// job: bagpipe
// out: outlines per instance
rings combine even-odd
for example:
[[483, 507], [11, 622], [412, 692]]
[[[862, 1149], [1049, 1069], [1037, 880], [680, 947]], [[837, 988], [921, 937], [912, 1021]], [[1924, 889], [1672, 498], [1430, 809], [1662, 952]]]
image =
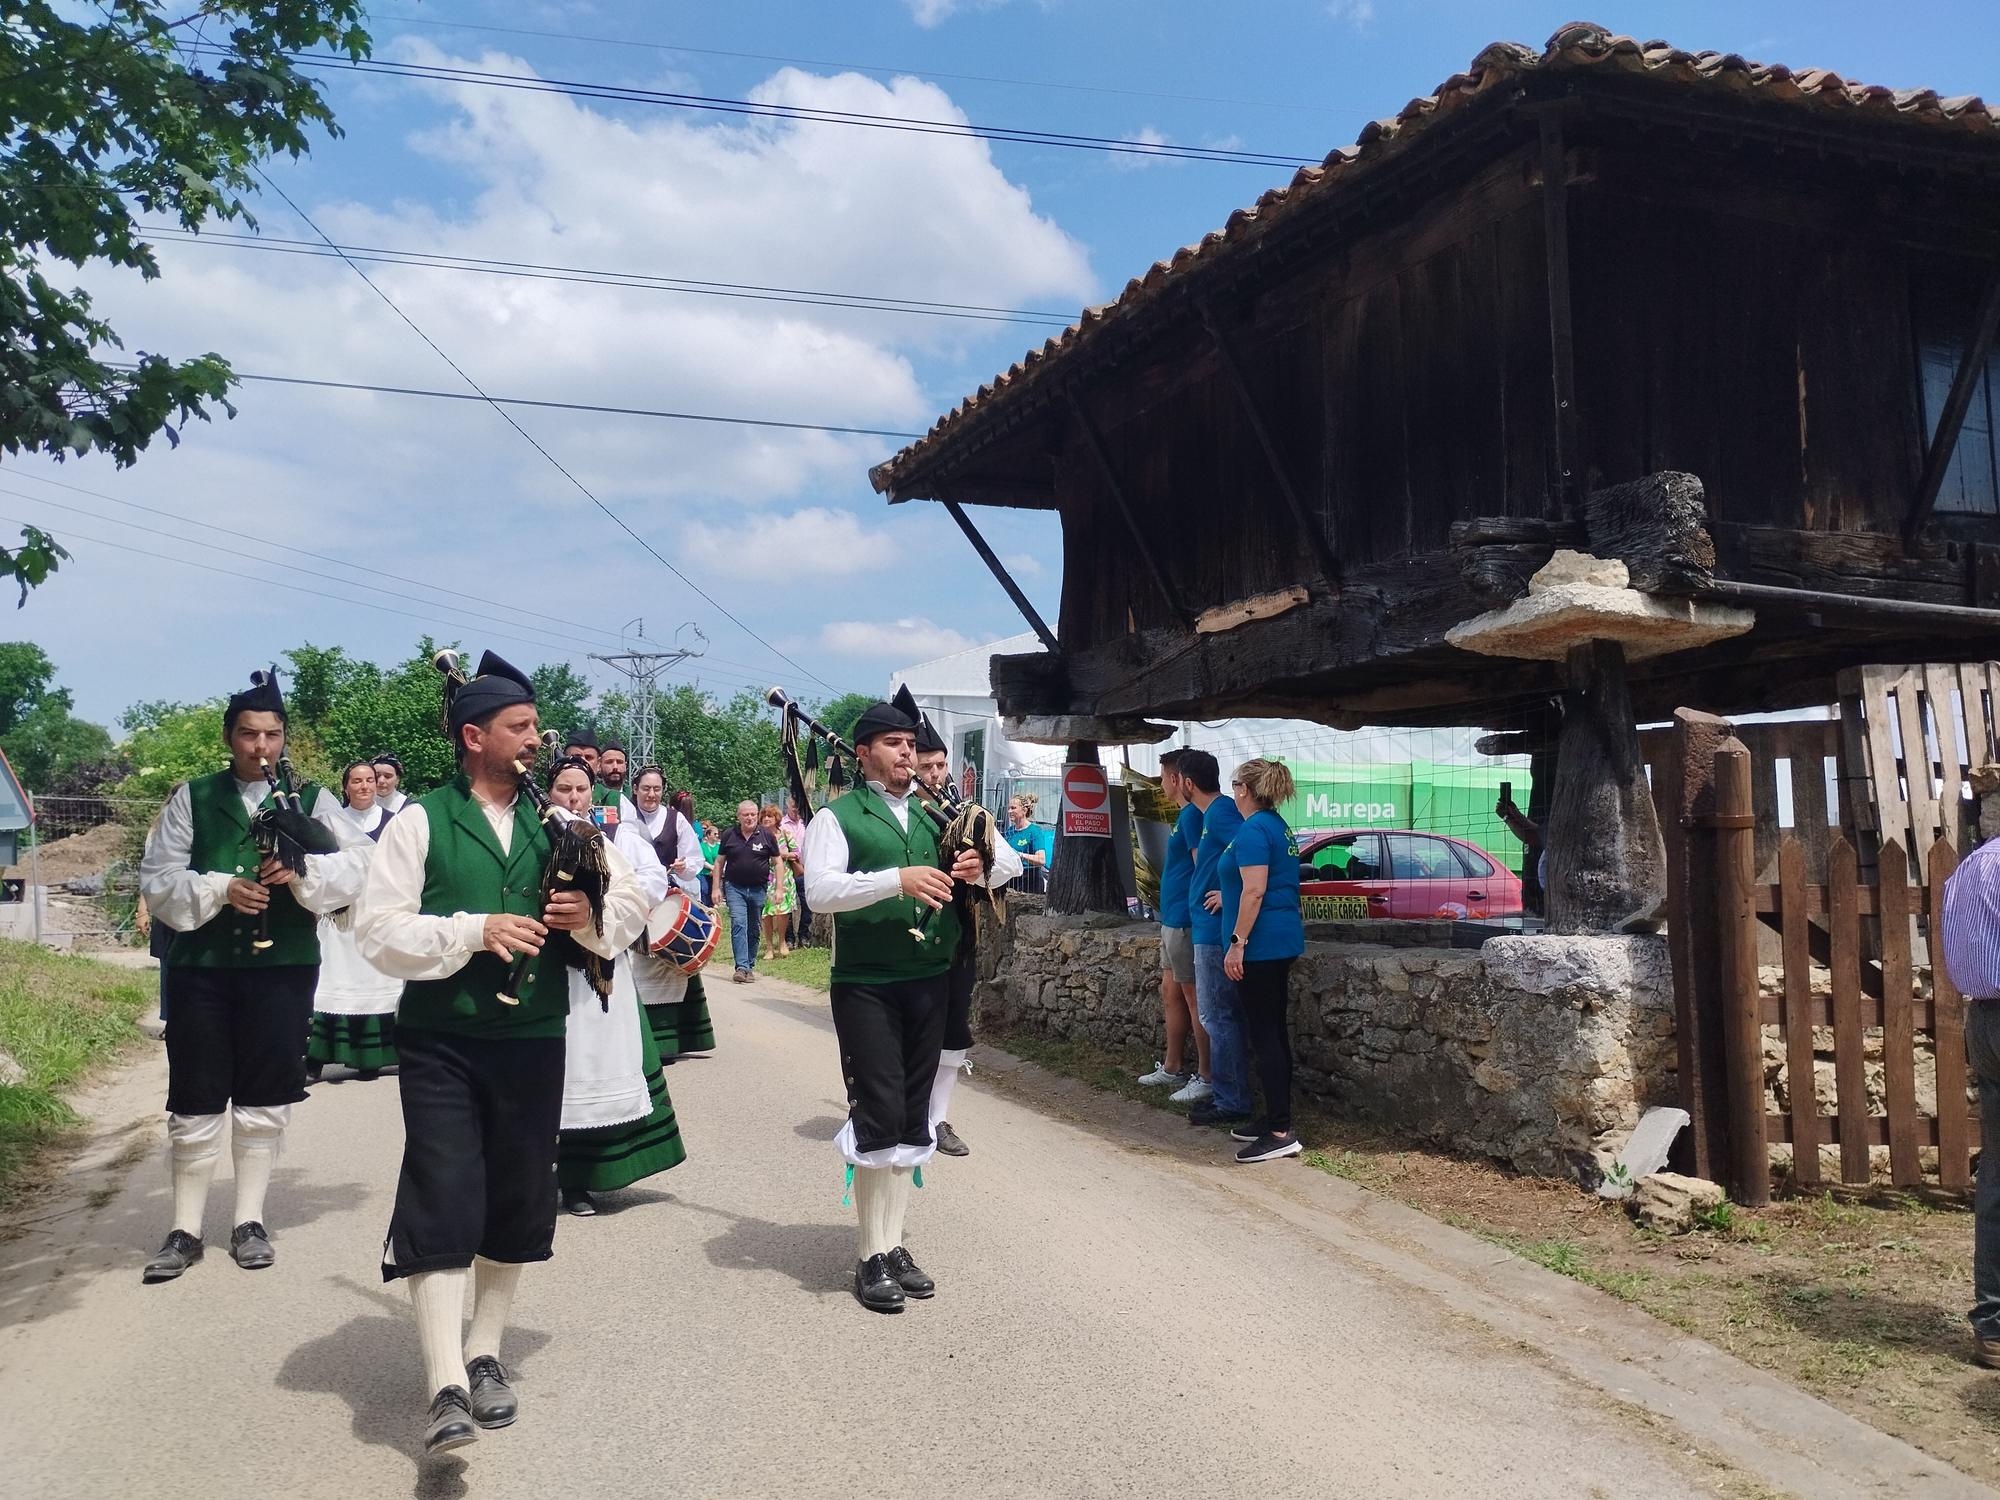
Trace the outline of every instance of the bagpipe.
[[[948, 779], [942, 788], [933, 788], [918, 777], [911, 784], [919, 804], [938, 829], [940, 868], [948, 873], [964, 851], [978, 853], [983, 870], [990, 876], [1000, 835], [999, 825], [991, 810], [970, 799], [961, 797]], [[796, 758], [794, 724], [826, 743], [833, 752], [859, 764], [856, 748], [807, 712], [776, 685], [765, 694], [768, 703], [779, 710], [788, 730], [785, 738], [788, 769], [801, 808], [809, 813], [812, 808]], [[966, 900], [972, 887], [960, 881], [954, 888], [953, 899], [962, 919], [962, 941], [970, 944], [975, 924]], [[927, 907], [910, 931], [916, 942], [928, 941], [932, 909]], [[922, 718], [906, 687], [899, 692], [897, 703], [914, 721]], [[997, 918], [1002, 911], [1000, 895], [989, 887], [982, 887]]]
[[[533, 807], [550, 845], [540, 885], [544, 910], [553, 893], [575, 891], [586, 896], [595, 932], [602, 934], [605, 893], [611, 880], [604, 833], [597, 825], [556, 806], [538, 780], [532, 763], [517, 756], [512, 765], [518, 778], [518, 791]], [[607, 1012], [614, 964], [583, 947], [568, 931], [550, 930], [541, 954], [583, 974]], [[451, 697], [468, 683], [457, 652], [442, 649], [433, 656], [433, 666], [446, 678], [445, 711], [448, 728]], [[516, 954], [497, 997], [503, 1004], [518, 1005], [536, 955]], [[544, 753], [552, 763], [561, 754], [561, 733], [551, 728], [542, 734], [536, 760]]]
[[[253, 840], [261, 856], [275, 860], [295, 875], [305, 874], [307, 855], [337, 853], [340, 844], [331, 831], [308, 813], [296, 790], [294, 770], [288, 756], [281, 754], [274, 768], [269, 760], [260, 756], [259, 767], [271, 791], [265, 802], [249, 819]], [[259, 926], [252, 945], [258, 951], [268, 950], [273, 942], [269, 932], [269, 904], [259, 914]], [[261, 686], [265, 673], [253, 672], [252, 685]]]

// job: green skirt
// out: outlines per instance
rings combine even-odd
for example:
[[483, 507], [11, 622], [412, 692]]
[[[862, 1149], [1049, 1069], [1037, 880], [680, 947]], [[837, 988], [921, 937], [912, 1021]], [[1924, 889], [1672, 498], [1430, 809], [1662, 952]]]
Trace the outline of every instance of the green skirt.
[[398, 1060], [394, 1044], [395, 1014], [359, 1015], [315, 1012], [312, 1017], [307, 1058], [311, 1065], [337, 1064], [359, 1071], [374, 1071], [396, 1065]]
[[651, 1107], [646, 1117], [616, 1126], [564, 1133], [559, 1140], [557, 1176], [561, 1189], [594, 1192], [613, 1191], [680, 1165], [686, 1156], [651, 1026], [642, 1026], [642, 1064], [647, 1080]]
[[654, 1042], [662, 1059], [670, 1059], [686, 1054], [712, 1051], [715, 1046], [715, 1036], [701, 976], [690, 975], [683, 1000], [674, 1004], [650, 1005], [643, 1007]]

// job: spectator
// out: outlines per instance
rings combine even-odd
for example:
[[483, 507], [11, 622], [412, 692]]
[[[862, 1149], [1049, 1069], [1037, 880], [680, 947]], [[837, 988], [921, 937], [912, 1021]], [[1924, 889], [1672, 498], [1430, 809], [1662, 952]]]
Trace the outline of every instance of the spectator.
[[[812, 916], [806, 897], [801, 859], [797, 884], [797, 898], [792, 920], [792, 935], [790, 941], [796, 946], [805, 946], [809, 940]], [[785, 800], [786, 812], [780, 826], [791, 838], [794, 848], [802, 851], [806, 822], [796, 796], [787, 796]]]
[[787, 935], [795, 906], [800, 868], [799, 843], [785, 830], [779, 807], [774, 803], [766, 803], [760, 812], [760, 830], [771, 833], [777, 845], [778, 857], [770, 862], [763, 919], [763, 957], [767, 960], [790, 956], [790, 946]]
[[1193, 803], [1203, 814], [1202, 834], [1196, 848], [1190, 894], [1190, 929], [1194, 951], [1198, 1018], [1209, 1039], [1211, 1097], [1191, 1106], [1190, 1123], [1231, 1128], [1249, 1123], [1252, 1099], [1236, 982], [1224, 970], [1226, 927], [1222, 909], [1219, 863], [1244, 818], [1232, 799], [1220, 793], [1219, 767], [1214, 756], [1205, 750], [1184, 751], [1178, 767]]
[[1974, 1306], [1970, 1313], [1976, 1362], [2000, 1370], [2000, 838], [1985, 842], [1968, 854], [1944, 885], [1941, 925], [1942, 954], [1951, 980], [1965, 998], [1965, 1041], [1979, 1100], [1982, 1148], [1978, 1160], [1975, 1202], [1973, 1274]]
[[1031, 893], [1044, 893], [1047, 889], [1048, 875], [1053, 863], [1054, 839], [1052, 831], [1033, 822], [1033, 813], [1038, 799], [1034, 794], [1023, 792], [1010, 797], [1007, 806], [1009, 825], [1005, 834], [1007, 842], [1022, 856], [1023, 873], [1012, 885], [1013, 889]]
[[[718, 903], [714, 877], [715, 866], [719, 855], [719, 832], [712, 823], [696, 823], [701, 830], [701, 846], [705, 865], [701, 877], [703, 902], [712, 908]], [[683, 797], [689, 797], [690, 808], [692, 804], [690, 794], [683, 793]], [[687, 814], [693, 822], [692, 812]]]
[[1289, 971], [1304, 947], [1298, 847], [1277, 807], [1291, 798], [1296, 787], [1289, 771], [1279, 760], [1255, 758], [1238, 767], [1231, 785], [1234, 804], [1244, 820], [1220, 861], [1222, 916], [1232, 922], [1224, 964], [1225, 975], [1236, 983], [1249, 1044], [1255, 1055], [1265, 1103], [1265, 1119], [1231, 1135], [1247, 1143], [1235, 1154], [1238, 1162], [1253, 1163], [1299, 1154], [1302, 1147], [1292, 1127], [1290, 1101], [1292, 1058], [1288, 1027]]
[[780, 856], [775, 834], [759, 825], [759, 804], [746, 800], [739, 803], [735, 825], [723, 832], [719, 843], [717, 867], [720, 887], [729, 914], [734, 965], [733, 982], [748, 983], [753, 974], [771, 864]]
[[[1165, 1056], [1154, 1072], [1137, 1080], [1145, 1086], [1175, 1085], [1170, 1101], [1191, 1104], [1211, 1098], [1209, 1040], [1199, 1021], [1196, 999], [1189, 892], [1193, 875], [1193, 852], [1201, 834], [1202, 814], [1192, 803], [1178, 765], [1184, 751], [1174, 750], [1161, 756], [1161, 789], [1180, 806], [1179, 816], [1168, 840], [1165, 865], [1159, 876], [1160, 927], [1162, 962], [1161, 988], [1165, 1030]], [[1184, 1067], [1190, 1035], [1194, 1043], [1197, 1067], [1191, 1075]]]
[[1495, 813], [1522, 844], [1523, 903], [1531, 911], [1545, 916], [1547, 862], [1546, 829], [1528, 817], [1513, 800], [1510, 785], [1503, 782], [1503, 791], [1495, 806]]

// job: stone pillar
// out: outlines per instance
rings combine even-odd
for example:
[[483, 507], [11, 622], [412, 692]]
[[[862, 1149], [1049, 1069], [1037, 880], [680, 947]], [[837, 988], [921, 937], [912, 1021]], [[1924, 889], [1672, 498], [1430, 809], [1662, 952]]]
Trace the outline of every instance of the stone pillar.
[[[1126, 911], [1124, 885], [1116, 864], [1117, 840], [1110, 838], [1067, 838], [1061, 833], [1059, 815], [1053, 867], [1049, 881], [1047, 907], [1050, 912], [1074, 914], [1096, 911], [1122, 914]], [[1099, 743], [1085, 740], [1069, 743], [1066, 762], [1096, 764], [1099, 759]]]
[[1550, 930], [1560, 933], [1656, 931], [1666, 893], [1665, 850], [1639, 746], [1627, 682], [1624, 649], [1618, 642], [1598, 639], [1569, 648], [1563, 716], [1547, 830], [1548, 863], [1547, 916]]

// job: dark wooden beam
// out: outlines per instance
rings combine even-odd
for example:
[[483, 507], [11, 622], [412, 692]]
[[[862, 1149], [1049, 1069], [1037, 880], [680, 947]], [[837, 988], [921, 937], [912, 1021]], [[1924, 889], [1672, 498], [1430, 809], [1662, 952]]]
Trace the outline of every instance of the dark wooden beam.
[[944, 499], [942, 503], [980, 557], [1050, 652], [1060, 651], [1056, 637], [956, 500]]
[[1280, 492], [1297, 525], [1307, 539], [1324, 581], [1331, 587], [1338, 582], [1338, 562], [1320, 521], [1304, 502], [1266, 424], [1236, 352], [1209, 302], [1199, 303], [1200, 316], [1210, 336], [1227, 379], [1250, 426], [1261, 447]]
[[1690, 597], [1757, 607], [1804, 611], [1823, 617], [1826, 621], [1851, 620], [1878, 627], [1898, 626], [1907, 629], [1988, 635], [2000, 631], [2000, 610], [1882, 597], [1856, 596], [1829, 590], [1783, 587], [1718, 579], [1690, 591]]
[[1551, 337], [1551, 371], [1561, 515], [1572, 519], [1581, 515], [1584, 477], [1579, 471], [1582, 460], [1579, 413], [1576, 404], [1567, 210], [1567, 158], [1560, 114], [1550, 108], [1539, 115], [1541, 185]]
[[2000, 265], [1989, 272], [1976, 315], [1972, 335], [1956, 371], [1927, 453], [1914, 504], [1905, 531], [1907, 536], [1914, 536], [1929, 521], [1945, 474], [1954, 455], [1963, 423], [1979, 380], [1984, 374], [2000, 321]]
[[1184, 628], [1192, 628], [1193, 617], [1183, 605], [1148, 535], [1140, 523], [1095, 425], [1091, 419], [1074, 385], [1065, 388], [1066, 398], [1079, 428], [1092, 454], [1108, 492], [1171, 615]]

